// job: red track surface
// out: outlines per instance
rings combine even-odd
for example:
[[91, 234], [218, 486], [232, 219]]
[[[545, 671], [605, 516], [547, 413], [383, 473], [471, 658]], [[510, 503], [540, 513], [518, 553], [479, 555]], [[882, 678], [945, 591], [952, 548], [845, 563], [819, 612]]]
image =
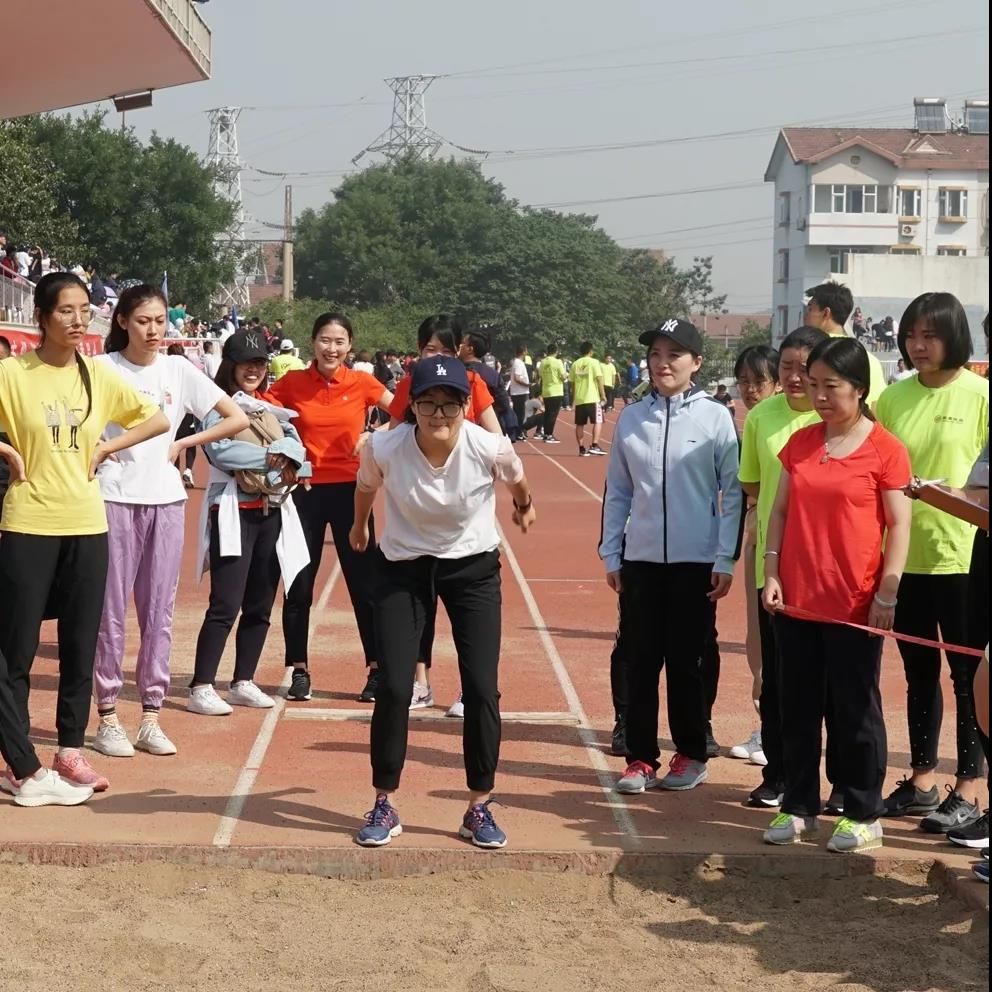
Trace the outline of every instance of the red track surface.
[[[509, 497], [501, 492], [499, 517], [508, 539], [504, 551], [504, 634], [501, 675], [504, 740], [497, 784], [498, 818], [516, 851], [631, 851], [712, 854], [767, 853], [759, 837], [771, 814], [743, 808], [739, 802], [759, 780], [758, 768], [723, 757], [711, 761], [709, 783], [689, 793], [650, 792], [640, 797], [619, 797], [609, 790], [623, 763], [605, 753], [612, 721], [608, 670], [617, 610], [596, 552], [606, 458], [579, 458], [567, 413], [557, 428], [561, 446], [520, 446], [540, 517], [536, 529], [524, 536], [509, 521]], [[195, 492], [188, 508], [189, 527], [175, 628], [172, 686], [161, 723], [179, 747], [179, 756], [112, 759], [91, 752], [92, 764], [111, 778], [111, 790], [76, 809], [22, 810], [5, 801], [0, 808], [0, 846], [49, 843], [348, 848], [372, 800], [368, 755], [368, 707], [353, 701], [365, 678], [352, 613], [329, 546], [318, 582], [322, 608], [315, 609], [311, 652], [314, 698], [310, 703], [283, 703], [270, 712], [239, 709], [229, 718], [207, 718], [186, 713], [184, 702], [208, 586], [194, 579], [195, 531], [202, 491]], [[396, 799], [405, 830], [392, 848], [458, 850], [467, 845], [455, 836], [464, 804], [459, 722], [442, 717], [459, 686], [445, 620], [440, 621], [433, 678], [437, 710], [414, 715], [403, 787]], [[742, 575], [719, 612], [723, 668], [714, 722], [717, 739], [726, 746], [745, 738], [756, 725], [745, 658]], [[898, 653], [890, 643], [885, 650], [884, 689], [890, 746], [889, 787], [906, 770], [905, 690]], [[32, 708], [35, 738], [47, 751], [52, 743], [57, 672], [52, 624], [45, 629], [33, 676]], [[945, 857], [955, 866], [967, 865], [968, 854], [918, 830], [916, 820], [887, 821], [883, 857]], [[284, 677], [278, 609], [257, 681], [274, 693]], [[128, 648], [128, 687], [119, 712], [132, 734], [141, 715], [132, 684], [137, 638], [132, 625]], [[947, 683], [941, 772], [948, 782], [953, 768], [953, 696]], [[808, 844], [777, 852], [798, 859], [823, 850]], [[230, 673], [230, 650], [220, 673]], [[604, 431], [608, 444], [615, 416]]]

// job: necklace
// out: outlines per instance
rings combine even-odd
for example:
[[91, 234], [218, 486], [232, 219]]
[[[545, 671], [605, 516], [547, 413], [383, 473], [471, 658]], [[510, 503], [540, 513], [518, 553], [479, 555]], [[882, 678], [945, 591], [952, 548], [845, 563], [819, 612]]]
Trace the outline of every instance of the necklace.
[[[834, 450], [842, 444], [858, 425], [862, 418], [860, 414], [852, 426], [838, 439], [834, 445]], [[824, 453], [820, 460], [821, 465], [827, 463], [831, 457], [830, 447], [831, 441], [825, 438], [824, 447]]]

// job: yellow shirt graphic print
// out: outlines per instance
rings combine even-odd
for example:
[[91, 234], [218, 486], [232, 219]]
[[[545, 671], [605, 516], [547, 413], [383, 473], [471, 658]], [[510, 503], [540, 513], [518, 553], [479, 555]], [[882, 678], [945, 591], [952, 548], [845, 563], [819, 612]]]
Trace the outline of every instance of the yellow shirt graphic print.
[[0, 530], [54, 536], [71, 536], [103, 533], [107, 530], [106, 515], [98, 481], [87, 478], [93, 452], [107, 423], [112, 421], [128, 428], [144, 422], [157, 412], [157, 407], [104, 364], [85, 360], [91, 383], [92, 407], [76, 364], [61, 368], [44, 364], [34, 351], [0, 363], [0, 423], [24, 461], [26, 479], [12, 483], [4, 501]]

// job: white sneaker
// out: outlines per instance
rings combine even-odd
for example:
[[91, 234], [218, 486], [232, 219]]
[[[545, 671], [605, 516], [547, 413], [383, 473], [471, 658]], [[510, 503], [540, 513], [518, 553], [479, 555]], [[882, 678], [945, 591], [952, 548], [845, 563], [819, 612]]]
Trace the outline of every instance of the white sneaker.
[[189, 698], [186, 707], [189, 712], [210, 716], [217, 716], [230, 715], [233, 711], [232, 707], [222, 700], [212, 685], [202, 685], [191, 689]]
[[253, 681], [247, 680], [231, 684], [228, 694], [228, 702], [233, 705], [264, 709], [271, 708], [275, 705], [275, 700], [262, 691]]
[[762, 749], [760, 729], [754, 731], [745, 742], [735, 745], [729, 749], [729, 755], [734, 758], [746, 760], [753, 764], [761, 766], [767, 765], [767, 759]]
[[461, 692], [446, 712], [446, 717], [461, 719], [464, 718], [464, 707]]
[[177, 747], [167, 736], [156, 721], [147, 720], [141, 722], [135, 743], [135, 748], [150, 754], [164, 756], [177, 754]]
[[23, 780], [14, 798], [14, 804], [26, 807], [36, 807], [53, 805], [66, 806], [75, 806], [86, 802], [93, 794], [93, 789], [89, 786], [79, 786], [60, 777], [58, 773], [46, 769], [44, 776], [40, 779], [32, 777]]
[[187, 468], [182, 472], [182, 478], [185, 488], [190, 489], [194, 488], [195, 484], [193, 474], [191, 469]]
[[433, 707], [434, 703], [434, 699], [432, 689], [429, 685], [415, 681], [413, 687], [411, 702], [409, 707], [411, 711]]
[[135, 755], [135, 749], [132, 745], [124, 728], [119, 722], [109, 722], [101, 720], [97, 732], [90, 746], [96, 751], [104, 755], [114, 757], [130, 757]]

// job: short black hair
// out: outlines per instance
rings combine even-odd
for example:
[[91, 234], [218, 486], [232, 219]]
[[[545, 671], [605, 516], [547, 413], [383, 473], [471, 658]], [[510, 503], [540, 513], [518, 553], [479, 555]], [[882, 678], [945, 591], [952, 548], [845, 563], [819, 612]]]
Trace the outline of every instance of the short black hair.
[[774, 381], [778, 381], [779, 352], [767, 345], [752, 345], [742, 350], [735, 361], [734, 370], [734, 379], [739, 379], [745, 370], [749, 371], [758, 378], [766, 378]]
[[580, 343], [579, 350], [581, 355], [584, 356], [592, 352], [593, 348], [593, 343], [589, 341], [585, 341]]
[[557, 354], [558, 350], [558, 346], [554, 343], [549, 343], [546, 350], [548, 356], [552, 356]]
[[491, 342], [487, 333], [477, 329], [472, 329], [464, 334], [462, 341], [470, 347], [474, 355], [478, 358], [483, 358], [489, 351], [491, 346]]
[[945, 371], [966, 366], [972, 355], [973, 349], [970, 329], [965, 311], [959, 300], [952, 294], [945, 292], [928, 292], [917, 297], [907, 307], [900, 320], [897, 341], [900, 352], [909, 369], [915, 368], [906, 348], [906, 338], [921, 321], [929, 322], [934, 332], [945, 346], [945, 357], [942, 367]]
[[779, 354], [790, 348], [809, 351], [830, 337], [827, 333], [820, 329], [809, 325], [803, 325], [789, 333], [782, 342], [779, 349]]
[[12, 345], [9, 339], [5, 336], [0, 335], [0, 348], [5, 348], [8, 354], [12, 354]]
[[846, 285], [831, 281], [814, 287], [806, 291], [806, 295], [814, 301], [821, 310], [829, 309], [833, 319], [837, 324], [843, 326], [847, 321], [854, 308], [852, 293]]

